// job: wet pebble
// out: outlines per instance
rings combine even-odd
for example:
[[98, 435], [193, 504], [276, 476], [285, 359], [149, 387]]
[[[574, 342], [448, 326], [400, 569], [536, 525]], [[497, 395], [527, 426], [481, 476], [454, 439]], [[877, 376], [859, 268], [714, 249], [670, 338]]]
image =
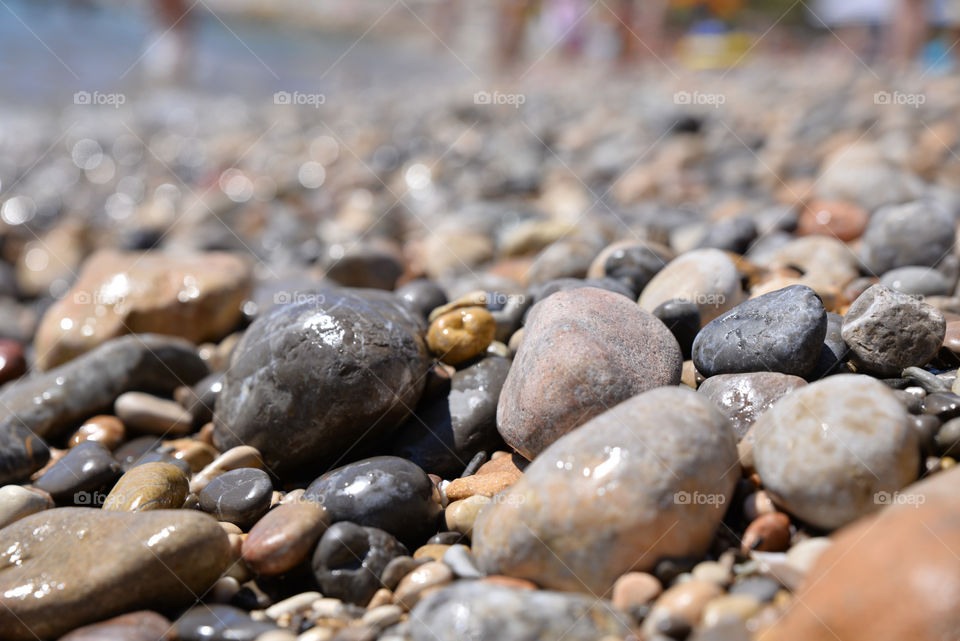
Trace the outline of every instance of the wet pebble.
[[492, 315], [486, 309], [479, 307], [468, 307], [454, 310], [438, 317], [430, 325], [427, 335], [427, 343], [432, 352], [444, 362], [453, 365], [457, 365], [482, 354], [494, 339], [496, 330], [496, 323]]
[[219, 520], [233, 523], [245, 530], [258, 520], [270, 507], [273, 491], [272, 483], [266, 472], [255, 468], [241, 468], [227, 472], [211, 481], [199, 494], [200, 508], [213, 515]]
[[69, 450], [67, 454], [35, 481], [36, 487], [50, 494], [59, 505], [94, 505], [103, 499], [102, 493], [106, 492], [120, 476], [122, 472], [120, 464], [114, 459], [109, 450], [99, 443], [91, 441], [81, 444]]
[[264, 575], [280, 574], [292, 569], [309, 556], [321, 536], [329, 524], [329, 516], [324, 508], [312, 502], [304, 501], [299, 503], [281, 504], [271, 510], [253, 526], [243, 543], [242, 552], [243, 560], [254, 573]]
[[742, 374], [727, 374], [710, 377], [699, 386], [698, 392], [714, 403], [718, 410], [728, 418], [738, 440], [743, 438], [750, 426], [779, 399], [791, 391], [806, 385], [804, 380], [796, 376], [773, 372], [754, 372]]
[[54, 503], [50, 495], [45, 492], [17, 485], [6, 485], [0, 488], [0, 529], [20, 519], [44, 510], [54, 508]]
[[347, 522], [339, 522], [329, 527], [321, 538], [312, 559], [313, 573], [322, 594], [364, 606], [381, 586], [380, 577], [392, 559], [409, 554], [407, 549], [391, 535], [384, 531]]
[[699, 249], [685, 253], [668, 263], [645, 287], [639, 299], [640, 306], [651, 312], [664, 302], [677, 299], [693, 302], [699, 307], [702, 324], [706, 324], [735, 306], [742, 300], [742, 291], [738, 271], [732, 260], [723, 251], [716, 249]]
[[190, 609], [176, 622], [175, 629], [177, 637], [180, 641], [255, 641], [262, 635], [279, 629], [274, 623], [266, 621], [257, 621], [251, 618], [247, 612], [229, 605], [203, 604]]
[[0, 339], [0, 385], [7, 383], [20, 377], [26, 372], [27, 366], [23, 346], [17, 341], [6, 339]]
[[68, 440], [68, 444], [71, 448], [85, 441], [98, 441], [110, 450], [114, 450], [124, 442], [126, 435], [125, 427], [119, 418], [109, 415], [97, 415], [84, 422]]
[[126, 511], [133, 512], [164, 509], [176, 509], [182, 506], [188, 493], [189, 485], [187, 477], [181, 469], [169, 463], [155, 462], [136, 466], [124, 474], [117, 482], [104, 501], [102, 509], [108, 511]]
[[122, 615], [76, 629], [59, 639], [62, 641], [167, 641], [172, 638], [172, 623], [165, 617], [150, 610], [143, 610]]
[[191, 432], [193, 421], [192, 415], [178, 403], [140, 392], [128, 392], [119, 396], [115, 402], [114, 409], [116, 416], [130, 429], [144, 433], [172, 436], [179, 436]]

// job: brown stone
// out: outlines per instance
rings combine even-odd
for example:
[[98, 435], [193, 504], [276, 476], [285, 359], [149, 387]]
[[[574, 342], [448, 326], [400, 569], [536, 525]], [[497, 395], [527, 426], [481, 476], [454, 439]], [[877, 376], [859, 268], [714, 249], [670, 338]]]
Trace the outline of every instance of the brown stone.
[[69, 447], [73, 447], [82, 442], [90, 440], [99, 442], [109, 449], [114, 450], [125, 441], [125, 428], [122, 421], [117, 417], [109, 415], [97, 415], [87, 420], [70, 438], [68, 442]]
[[47, 310], [39, 326], [35, 341], [38, 368], [47, 369], [76, 357], [108, 339], [129, 333], [154, 333], [180, 336], [195, 343], [222, 337], [235, 326], [241, 315], [240, 306], [251, 292], [251, 270], [247, 261], [238, 256], [219, 252], [178, 256], [154, 252], [122, 252], [104, 250], [94, 254], [86, 260], [77, 281], [69, 292]]
[[447, 364], [456, 365], [477, 356], [485, 351], [495, 337], [496, 323], [491, 313], [481, 307], [467, 307], [443, 314], [431, 323], [427, 335], [427, 343], [432, 352]]
[[790, 520], [787, 515], [779, 512], [774, 512], [760, 515], [749, 524], [745, 531], [741, 544], [742, 550], [747, 553], [752, 550], [768, 552], [774, 552], [785, 551], [790, 545]]
[[851, 202], [831, 200], [816, 200], [809, 203], [800, 214], [796, 234], [801, 236], [812, 235], [833, 236], [842, 241], [850, 241], [860, 237], [865, 229], [870, 217], [866, 210]]
[[60, 638], [60, 641], [166, 641], [173, 636], [173, 626], [170, 621], [160, 614], [147, 610], [143, 610], [122, 615], [100, 622], [78, 628]]
[[490, 472], [482, 474], [478, 474], [456, 479], [447, 486], [445, 492], [449, 501], [453, 502], [465, 499], [475, 495], [491, 497], [513, 485], [523, 475], [517, 476], [514, 472], [504, 471], [500, 472]]
[[280, 574], [294, 568], [311, 553], [317, 542], [329, 524], [329, 519], [326, 509], [310, 501], [282, 504], [271, 510], [254, 525], [242, 544], [242, 559], [255, 574], [266, 575]]
[[664, 592], [657, 600], [643, 624], [643, 629], [648, 635], [653, 633], [657, 628], [658, 623], [668, 618], [674, 618], [684, 622], [694, 628], [700, 622], [707, 604], [714, 599], [722, 595], [724, 591], [720, 586], [713, 582], [696, 579], [692, 579], [673, 586]]
[[396, 602], [407, 609], [412, 608], [424, 594], [428, 590], [448, 584], [453, 580], [453, 572], [447, 565], [439, 561], [431, 561], [417, 568], [404, 577], [400, 582], [395, 591]]
[[892, 506], [875, 516], [860, 520], [835, 534], [835, 543], [819, 557], [789, 610], [779, 624], [762, 636], [763, 641], [874, 641], [939, 641], [955, 638], [960, 625], [960, 508], [954, 498], [928, 493], [924, 504], [917, 501]]
[[612, 597], [613, 605], [628, 612], [633, 608], [651, 603], [660, 595], [663, 589], [659, 580], [653, 575], [642, 572], [628, 572], [617, 579], [613, 586]]

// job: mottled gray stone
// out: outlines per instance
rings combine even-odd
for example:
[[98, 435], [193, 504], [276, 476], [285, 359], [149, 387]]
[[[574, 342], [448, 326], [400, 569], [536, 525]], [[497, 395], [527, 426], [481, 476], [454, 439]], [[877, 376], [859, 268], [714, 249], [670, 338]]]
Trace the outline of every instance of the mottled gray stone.
[[752, 373], [719, 375], [708, 378], [697, 388], [699, 393], [710, 399], [721, 413], [728, 418], [738, 441], [743, 438], [750, 426], [779, 399], [790, 391], [806, 385], [806, 381], [795, 376], [773, 372], [754, 372]]
[[882, 275], [895, 268], [907, 266], [934, 266], [950, 252], [954, 242], [956, 222], [951, 215], [934, 201], [917, 201], [905, 204], [885, 206], [873, 214], [862, 237], [861, 258], [868, 270], [876, 275]]

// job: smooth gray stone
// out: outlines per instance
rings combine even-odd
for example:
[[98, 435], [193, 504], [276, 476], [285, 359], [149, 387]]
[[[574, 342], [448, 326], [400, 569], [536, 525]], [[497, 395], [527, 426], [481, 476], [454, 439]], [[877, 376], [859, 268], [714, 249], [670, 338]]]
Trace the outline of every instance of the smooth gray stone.
[[934, 266], [949, 253], [954, 243], [956, 220], [939, 205], [932, 201], [917, 201], [900, 205], [888, 205], [874, 213], [862, 237], [861, 246], [861, 258], [868, 271], [878, 276], [899, 267], [910, 266]]
[[629, 636], [630, 617], [616, 609], [607, 601], [584, 595], [540, 590], [535, 591], [519, 590], [473, 581], [458, 581], [448, 587], [430, 594], [420, 601], [412, 610], [408, 629], [411, 641], [461, 641], [465, 639], [496, 639], [500, 641], [539, 641], [543, 639], [563, 639], [567, 641], [596, 641], [606, 635], [622, 638]]
[[939, 271], [931, 267], [917, 266], [907, 266], [891, 270], [885, 273], [880, 280], [879, 283], [894, 290], [905, 294], [917, 296], [945, 296], [950, 295], [952, 287], [946, 277]]

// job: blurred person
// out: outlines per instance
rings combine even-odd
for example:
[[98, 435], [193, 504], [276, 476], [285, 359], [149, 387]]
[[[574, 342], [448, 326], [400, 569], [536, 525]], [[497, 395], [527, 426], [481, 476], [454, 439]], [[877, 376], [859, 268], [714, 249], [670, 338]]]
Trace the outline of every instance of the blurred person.
[[522, 53], [528, 23], [538, 8], [538, 0], [497, 0], [497, 18], [495, 22], [496, 53], [497, 63], [502, 67], [509, 67], [518, 61]]
[[148, 76], [154, 80], [182, 81], [186, 77], [192, 60], [193, 48], [193, 21], [190, 13], [196, 4], [190, 4], [185, 0], [152, 0], [156, 33], [148, 39], [147, 47], [144, 53], [144, 63]]

